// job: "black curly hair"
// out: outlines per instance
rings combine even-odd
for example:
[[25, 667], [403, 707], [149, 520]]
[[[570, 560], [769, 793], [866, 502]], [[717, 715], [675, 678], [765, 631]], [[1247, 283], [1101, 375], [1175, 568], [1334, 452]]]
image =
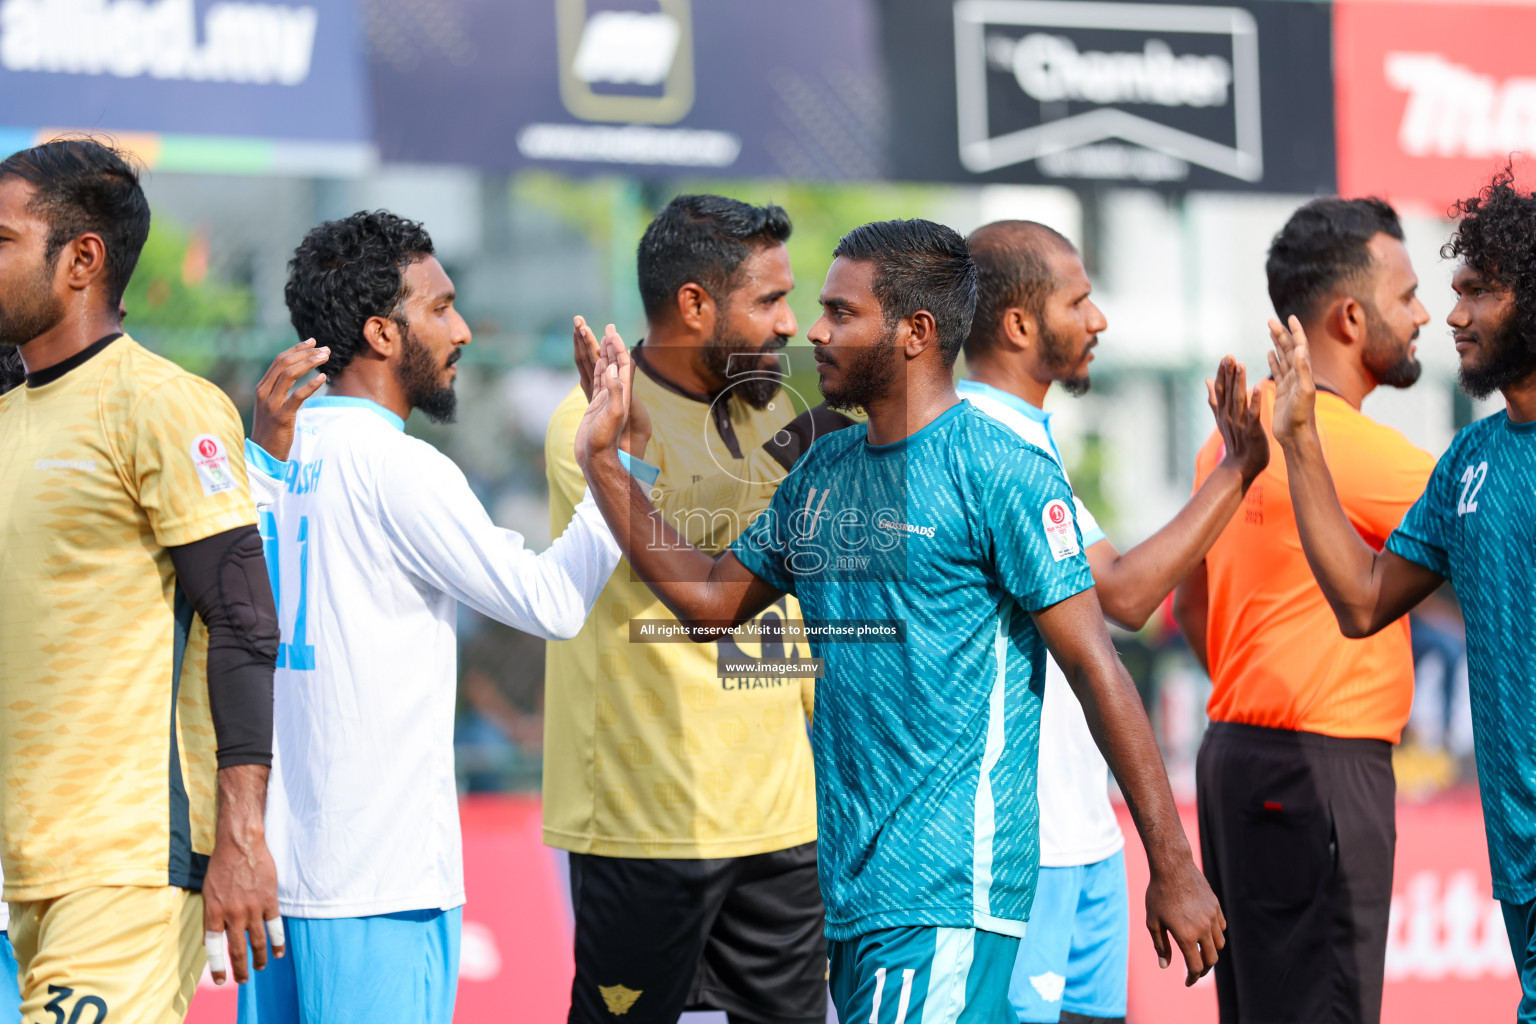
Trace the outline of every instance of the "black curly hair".
[[1462, 379], [1466, 390], [1486, 394], [1517, 381], [1536, 368], [1536, 194], [1516, 188], [1512, 165], [1506, 165], [1477, 195], [1458, 201], [1449, 212], [1461, 221], [1451, 239], [1441, 247], [1441, 258], [1460, 260], [1483, 277], [1514, 294], [1514, 313], [1501, 332], [1513, 349], [1506, 349], [1500, 366], [1487, 366], [1477, 376], [1496, 375], [1486, 390], [1479, 386], [1485, 381]]
[[319, 368], [331, 381], [340, 376], [364, 344], [364, 323], [374, 316], [402, 321], [400, 310], [408, 294], [403, 273], [411, 264], [434, 254], [433, 242], [421, 223], [379, 210], [361, 211], [343, 219], [325, 222], [308, 232], [290, 261], [285, 297], [292, 324], [301, 339], [316, 338], [317, 345], [330, 347], [330, 358]]

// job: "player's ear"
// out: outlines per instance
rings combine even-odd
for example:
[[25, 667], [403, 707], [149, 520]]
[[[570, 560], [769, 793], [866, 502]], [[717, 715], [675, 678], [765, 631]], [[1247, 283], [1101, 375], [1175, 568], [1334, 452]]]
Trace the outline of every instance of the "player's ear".
[[676, 294], [677, 310], [680, 320], [690, 331], [707, 337], [713, 334], [717, 312], [714, 300], [708, 291], [695, 282], [688, 282], [681, 286]]
[[1345, 297], [1337, 305], [1334, 314], [1336, 318], [1336, 334], [1351, 344], [1363, 342], [1367, 331], [1364, 305], [1352, 297]]
[[82, 291], [97, 282], [105, 279], [107, 257], [105, 244], [100, 235], [93, 232], [88, 232], [66, 244], [59, 257], [59, 268], [63, 273], [66, 284], [71, 290]]
[[398, 325], [389, 317], [374, 316], [369, 318], [363, 326], [363, 335], [370, 351], [379, 358], [388, 359], [395, 353], [399, 345], [399, 336]]
[[1001, 338], [1009, 346], [1017, 350], [1026, 351], [1033, 348], [1039, 331], [1037, 320], [1032, 314], [1019, 307], [1009, 307], [1004, 313], [1001, 323]]
[[928, 310], [919, 310], [901, 323], [906, 337], [897, 339], [904, 343], [905, 354], [909, 358], [916, 358], [928, 349], [936, 347], [938, 343], [936, 320]]

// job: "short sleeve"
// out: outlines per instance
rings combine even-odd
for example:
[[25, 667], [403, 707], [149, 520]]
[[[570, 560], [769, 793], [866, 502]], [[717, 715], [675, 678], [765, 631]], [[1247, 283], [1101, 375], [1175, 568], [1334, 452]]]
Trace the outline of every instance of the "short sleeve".
[[132, 487], [158, 541], [165, 548], [189, 544], [235, 528], [256, 524], [255, 509], [248, 487], [244, 454], [244, 431], [237, 412], [228, 397], [210, 382], [188, 375], [178, 375], [146, 392], [133, 406], [122, 452]]
[[1106, 534], [1086, 506], [1074, 495], [1074, 503], [1078, 527], [1082, 537], [1082, 545], [1085, 550], [1100, 542], [1108, 539]]
[[992, 470], [981, 511], [987, 534], [988, 548], [1001, 586], [1028, 611], [1039, 611], [1094, 586], [1085, 551], [1084, 535], [1077, 521], [1075, 500], [1064, 474], [1053, 460], [1033, 450], [1021, 448], [1008, 452]]
[[[1357, 452], [1358, 461], [1345, 462], [1333, 476], [1340, 500], [1350, 520], [1367, 540], [1377, 547], [1397, 528], [1409, 509], [1419, 501], [1437, 467], [1433, 457], [1390, 428], [1380, 428], [1375, 444]], [[1325, 439], [1325, 456], [1332, 456]]]
[[244, 449], [248, 479], [255, 504], [259, 510], [269, 508], [277, 504], [283, 491], [288, 470], [288, 463], [273, 456], [253, 440], [246, 438]]
[[791, 533], [794, 515], [799, 506], [797, 502], [799, 489], [795, 484], [806, 475], [796, 472], [779, 487], [769, 505], [730, 546], [730, 550], [743, 565], [755, 575], [784, 593], [794, 594], [796, 580], [791, 565]]
[[1454, 483], [1452, 465], [1455, 448], [1444, 455], [1435, 468], [1428, 485], [1386, 541], [1385, 549], [1445, 577], [1450, 579], [1450, 562], [1445, 540], [1452, 535]]

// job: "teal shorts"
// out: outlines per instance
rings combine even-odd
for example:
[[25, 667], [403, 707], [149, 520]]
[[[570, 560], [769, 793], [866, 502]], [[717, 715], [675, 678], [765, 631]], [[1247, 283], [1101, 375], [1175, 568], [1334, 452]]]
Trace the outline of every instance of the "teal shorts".
[[865, 1024], [993, 1024], [1013, 1018], [1007, 997], [1020, 939], [978, 929], [912, 926], [877, 931], [846, 941], [828, 941], [831, 994], [840, 1020]]

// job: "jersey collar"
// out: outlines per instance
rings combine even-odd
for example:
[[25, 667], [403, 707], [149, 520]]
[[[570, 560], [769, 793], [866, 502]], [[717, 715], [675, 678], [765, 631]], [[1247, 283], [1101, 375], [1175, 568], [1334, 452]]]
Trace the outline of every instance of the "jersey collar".
[[1034, 421], [1048, 425], [1052, 415], [1032, 405], [1015, 395], [985, 383], [964, 378], [956, 384], [956, 391], [963, 396], [968, 394], [992, 399]]
[[61, 378], [72, 370], [82, 365], [98, 354], [113, 342], [123, 336], [122, 332], [117, 332], [100, 339], [81, 351], [49, 367], [26, 375], [25, 384], [27, 388], [37, 388], [53, 382]]
[[733, 458], [741, 460], [744, 456], [730, 416], [730, 402], [720, 400], [726, 389], [710, 393], [699, 393], [688, 390], [663, 376], [651, 366], [643, 350], [643, 337], [630, 352], [636, 366], [649, 379], [663, 389], [692, 401], [708, 405], [711, 418], [718, 434]]
[[395, 429], [403, 432], [405, 420], [381, 405], [369, 399], [359, 397], [326, 395], [309, 399], [305, 404], [308, 408], [352, 408], [368, 410], [381, 417]]

